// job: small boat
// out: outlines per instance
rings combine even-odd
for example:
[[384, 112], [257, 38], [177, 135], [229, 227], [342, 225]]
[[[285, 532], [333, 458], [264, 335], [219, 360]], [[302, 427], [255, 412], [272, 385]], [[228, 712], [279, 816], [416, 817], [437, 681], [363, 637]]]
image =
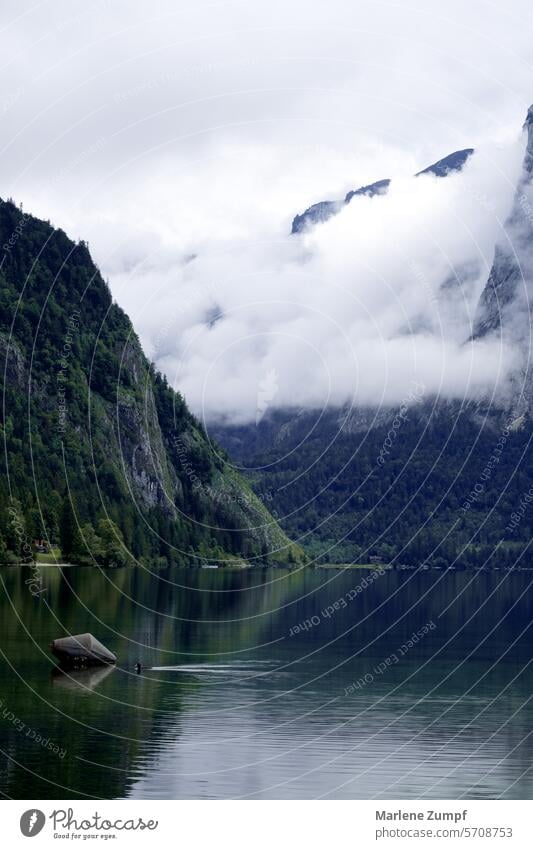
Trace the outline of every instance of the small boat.
[[117, 659], [115, 655], [111, 652], [90, 633], [75, 635], [57, 639], [50, 644], [50, 648], [53, 654], [64, 664], [74, 666], [84, 666], [89, 665], [112, 664], [116, 663]]

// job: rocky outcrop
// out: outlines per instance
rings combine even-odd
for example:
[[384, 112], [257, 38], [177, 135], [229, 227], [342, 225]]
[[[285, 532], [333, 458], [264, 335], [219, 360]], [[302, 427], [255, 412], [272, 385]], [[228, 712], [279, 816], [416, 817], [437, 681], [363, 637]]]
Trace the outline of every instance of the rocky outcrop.
[[390, 184], [390, 179], [383, 179], [369, 185], [364, 186], [356, 190], [353, 190], [347, 193], [343, 204], [349, 204], [352, 199], [357, 196], [362, 196], [373, 197], [377, 195], [381, 195], [386, 193]]
[[[326, 221], [341, 210], [344, 206], [350, 203], [354, 197], [363, 196], [372, 197], [386, 194], [391, 182], [391, 179], [383, 179], [348, 192], [343, 200], [318, 202], [307, 209], [293, 219], [291, 233], [295, 234], [302, 233], [316, 224]], [[460, 171], [474, 151], [471, 147], [453, 153], [429, 166], [416, 174], [416, 177], [429, 174], [442, 178], [455, 171]]]
[[529, 296], [533, 279], [533, 192], [532, 188], [533, 170], [533, 107], [529, 107], [525, 123], [526, 145], [522, 172], [511, 212], [505, 224], [505, 239], [496, 245], [493, 263], [486, 285], [481, 295], [474, 324], [473, 338], [480, 338], [498, 332], [507, 340], [519, 344], [524, 343], [529, 335], [530, 325]]
[[445, 177], [451, 172], [460, 171], [474, 151], [473, 147], [454, 152], [419, 172], [415, 176], [420, 176], [426, 174], [431, 174], [438, 177]]
[[302, 232], [311, 226], [325, 221], [338, 212], [342, 207], [343, 203], [340, 201], [323, 201], [315, 204], [308, 208], [301, 214], [295, 216], [292, 223], [291, 233], [294, 234]]
[[479, 301], [474, 324], [473, 338], [478, 339], [495, 332], [506, 322], [505, 317], [514, 303], [522, 275], [519, 261], [509, 246], [505, 247], [497, 245], [495, 251], [494, 259], [488, 279]]
[[9, 383], [16, 385], [20, 388], [24, 387], [25, 364], [24, 359], [24, 355], [16, 341], [8, 333], [0, 332], [0, 362], [4, 365], [6, 379]]

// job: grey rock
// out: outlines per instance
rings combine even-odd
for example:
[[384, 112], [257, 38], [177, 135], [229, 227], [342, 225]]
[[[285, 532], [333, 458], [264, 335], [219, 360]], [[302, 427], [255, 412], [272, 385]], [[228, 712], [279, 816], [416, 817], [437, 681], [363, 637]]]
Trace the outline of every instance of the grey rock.
[[499, 331], [502, 337], [520, 344], [529, 335], [530, 321], [528, 289], [533, 281], [533, 197], [531, 190], [533, 171], [533, 105], [528, 111], [524, 127], [526, 142], [522, 173], [516, 192], [511, 212], [505, 224], [506, 240], [496, 245], [492, 267], [485, 287], [480, 297], [472, 335], [475, 340]]
[[294, 234], [302, 232], [311, 226], [325, 221], [337, 213], [342, 206], [342, 202], [338, 201], [323, 201], [315, 204], [305, 210], [302, 214], [298, 215], [293, 219], [291, 233]]
[[6, 333], [0, 333], [0, 367], [5, 370], [6, 378], [9, 383], [14, 384], [23, 389], [25, 382], [25, 367], [24, 356], [14, 338], [10, 339]]

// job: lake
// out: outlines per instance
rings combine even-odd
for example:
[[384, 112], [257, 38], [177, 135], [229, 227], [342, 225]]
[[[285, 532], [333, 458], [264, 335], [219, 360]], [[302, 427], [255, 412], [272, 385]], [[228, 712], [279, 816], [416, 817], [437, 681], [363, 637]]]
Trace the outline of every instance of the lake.
[[[224, 570], [171, 569], [160, 571], [41, 567], [43, 593], [33, 596], [26, 582], [32, 574], [26, 567], [0, 570], [0, 793], [11, 798], [283, 798], [532, 798], [533, 790], [532, 572], [374, 572], [370, 570], [270, 569]], [[56, 636], [90, 631], [118, 656], [118, 666], [68, 674], [57, 673], [47, 647]], [[138, 658], [145, 667], [139, 676], [133, 669]]]

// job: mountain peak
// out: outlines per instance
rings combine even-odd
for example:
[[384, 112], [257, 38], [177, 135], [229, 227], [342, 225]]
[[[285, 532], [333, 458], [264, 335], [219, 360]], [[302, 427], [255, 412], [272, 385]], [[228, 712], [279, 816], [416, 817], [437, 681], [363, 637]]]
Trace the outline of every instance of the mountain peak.
[[456, 151], [441, 159], [419, 172], [415, 176], [420, 176], [426, 174], [432, 174], [438, 177], [444, 177], [449, 173], [453, 171], [460, 171], [474, 151], [474, 148], [467, 148], [462, 150]]
[[[337, 213], [355, 197], [360, 196], [373, 197], [387, 193], [391, 180], [387, 178], [348, 192], [343, 200], [332, 200], [315, 203], [293, 219], [291, 233], [293, 234], [302, 233], [312, 225], [326, 221]], [[416, 177], [428, 174], [441, 178], [446, 177], [449, 173], [462, 170], [464, 165], [474, 151], [472, 147], [452, 153], [415, 174]], [[533, 136], [532, 138], [532, 168], [533, 166]]]

